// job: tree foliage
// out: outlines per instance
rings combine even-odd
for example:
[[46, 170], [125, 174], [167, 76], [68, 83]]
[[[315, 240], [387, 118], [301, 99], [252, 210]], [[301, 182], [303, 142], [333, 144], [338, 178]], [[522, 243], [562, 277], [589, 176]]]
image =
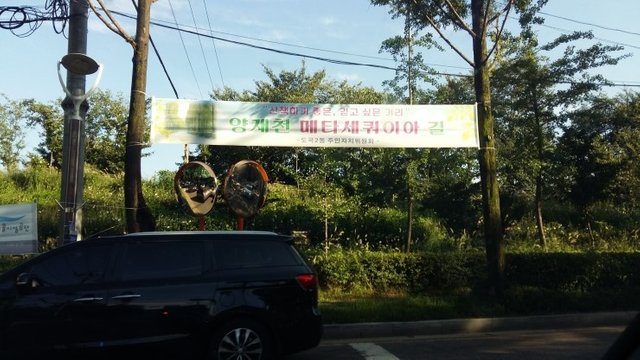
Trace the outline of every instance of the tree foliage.
[[[115, 174], [121, 174], [124, 169], [124, 154], [128, 112], [127, 100], [120, 94], [114, 94], [107, 90], [96, 90], [89, 99], [90, 107], [85, 119], [86, 123], [85, 129], [86, 139], [85, 162], [104, 172]], [[51, 166], [60, 168], [62, 157], [62, 127], [64, 115], [60, 106], [60, 100], [46, 104], [30, 99], [21, 101], [21, 106], [24, 112], [24, 117], [29, 125], [39, 129], [41, 141], [36, 148], [36, 152]], [[148, 139], [148, 125], [144, 137]]]
[[9, 171], [15, 170], [18, 166], [20, 161], [20, 154], [25, 145], [24, 138], [25, 140], [24, 124], [21, 123], [22, 113], [22, 109], [18, 102], [10, 100], [4, 95], [0, 93], [0, 163]]

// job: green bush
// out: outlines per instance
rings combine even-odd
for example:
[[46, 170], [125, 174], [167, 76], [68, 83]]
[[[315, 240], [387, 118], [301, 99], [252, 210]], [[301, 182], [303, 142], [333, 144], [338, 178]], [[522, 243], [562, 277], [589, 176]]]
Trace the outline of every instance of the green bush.
[[412, 253], [369, 251], [355, 251], [335, 250], [327, 254], [317, 255], [311, 258], [319, 274], [321, 287], [330, 288], [337, 288], [347, 291], [355, 289], [373, 289], [383, 291], [392, 289], [416, 292], [437, 292], [474, 287], [483, 278], [485, 263], [483, 255], [479, 253]]
[[[318, 254], [311, 257], [313, 263], [319, 274], [321, 287], [335, 288], [347, 291], [358, 289], [385, 291], [391, 289], [414, 292], [447, 292], [463, 289], [474, 289], [482, 286], [486, 280], [486, 259], [482, 252], [416, 253], [333, 250], [326, 254]], [[635, 288], [640, 289], [640, 253], [526, 253], [526, 254], [507, 254], [505, 273], [507, 288], [522, 289], [532, 288], [555, 292], [578, 293], [591, 293], [608, 289]]]

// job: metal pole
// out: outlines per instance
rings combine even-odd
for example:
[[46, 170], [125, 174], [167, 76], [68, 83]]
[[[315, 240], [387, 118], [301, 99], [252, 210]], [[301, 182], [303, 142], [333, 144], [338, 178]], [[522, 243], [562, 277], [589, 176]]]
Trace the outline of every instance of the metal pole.
[[[62, 167], [61, 200], [62, 212], [60, 223], [60, 236], [58, 246], [82, 239], [82, 218], [84, 159], [85, 119], [88, 108], [86, 100], [81, 102], [77, 114], [73, 100], [67, 95], [61, 104], [64, 112], [63, 153]], [[70, 2], [69, 15], [68, 54], [75, 53], [86, 54], [88, 26], [88, 5], [86, 0], [74, 0]], [[75, 96], [83, 96], [85, 91], [86, 76], [77, 74], [67, 71], [67, 78], [66, 85], [70, 93]]]

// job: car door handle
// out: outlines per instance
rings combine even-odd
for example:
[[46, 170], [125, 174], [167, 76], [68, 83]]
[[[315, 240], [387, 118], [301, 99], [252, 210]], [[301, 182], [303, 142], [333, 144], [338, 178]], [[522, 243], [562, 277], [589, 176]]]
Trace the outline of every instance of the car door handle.
[[139, 298], [142, 296], [139, 294], [123, 294], [121, 295], [113, 296], [112, 299], [125, 299], [123, 300], [130, 299]]
[[89, 302], [100, 301], [105, 300], [101, 297], [97, 297], [87, 296], [88, 297], [83, 297], [72, 300], [75, 302]]

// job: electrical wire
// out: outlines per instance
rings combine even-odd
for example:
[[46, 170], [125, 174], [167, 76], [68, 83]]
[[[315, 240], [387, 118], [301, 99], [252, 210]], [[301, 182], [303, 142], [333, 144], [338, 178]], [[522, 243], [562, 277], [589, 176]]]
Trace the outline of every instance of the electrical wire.
[[[270, 48], [249, 43], [230, 39], [223, 38], [218, 36], [203, 34], [197, 31], [181, 28], [178, 26], [168, 25], [158, 21], [152, 20], [149, 24], [156, 26], [180, 32], [183, 32], [198, 36], [202, 36], [221, 41], [271, 52], [287, 55], [313, 59], [340, 65], [345, 65], [369, 67], [397, 71], [401, 71], [395, 67], [376, 64], [364, 63], [340, 60], [317, 56]], [[606, 82], [598, 85], [610, 87], [640, 87], [640, 84], [632, 84], [628, 82]], [[430, 75], [456, 77], [473, 77], [469, 74], [462, 74], [439, 72], [429, 72]], [[120, 16], [135, 20], [135, 16], [112, 10], [111, 12]], [[567, 30], [549, 27], [563, 32], [567, 32]], [[561, 82], [564, 84], [574, 84], [574, 82]]]
[[[388, 57], [365, 55], [342, 51], [312, 47], [275, 41], [236, 34], [220, 31], [215, 31], [211, 30], [209, 32], [211, 40], [219, 39], [223, 39], [212, 34], [217, 34], [229, 36], [237, 38], [284, 46], [288, 47], [304, 49], [349, 56], [394, 62], [395, 60]], [[432, 63], [426, 63], [425, 65], [431, 66], [466, 70], [469, 67]], [[166, 26], [173, 27], [173, 23], [163, 20], [154, 19], [151, 23], [158, 26]], [[129, 19], [134, 19], [131, 15], [112, 10], [111, 12], [121, 16], [131, 18]], [[193, 32], [202, 35], [198, 30], [183, 24], [179, 26], [182, 29], [187, 29], [191, 28]], [[238, 42], [238, 44], [245, 44], [245, 42]]]
[[[219, 73], [221, 81], [223, 88], [226, 87], [225, 82], [224, 84], [224, 79], [219, 58], [215, 41], [215, 39], [211, 39], [215, 55]], [[213, 31], [210, 17], [207, 5], [207, 0], [203, 0], [203, 3], [205, 11], [206, 16], [208, 23], [210, 34], [213, 34]]]
[[625, 30], [617, 28], [610, 27], [599, 25], [593, 23], [585, 22], [573, 19], [566, 17], [555, 15], [541, 11], [538, 12], [543, 15], [560, 19], [571, 22], [573, 22], [578, 24], [590, 26], [606, 30], [618, 32], [633, 35], [640, 36], [640, 33]]
[[159, 52], [151, 35], [149, 35], [149, 39], [155, 54], [159, 61], [164, 72], [177, 99], [179, 99], [180, 98], [178, 94], [177, 90], [169, 73]]
[[[47, 0], [43, 11], [35, 7], [27, 6], [4, 6], [0, 7], [0, 28], [11, 31], [16, 37], [24, 38], [31, 35], [46, 21], [51, 21], [55, 32], [59, 34], [63, 33], [67, 25], [68, 19], [69, 8], [66, 0]], [[25, 26], [28, 27], [23, 31], [17, 31]]]
[[[187, 50], [182, 34], [183, 30], [179, 27], [175, 13], [171, 0], [167, 0], [176, 26], [174, 29], [178, 31], [181, 42], [188, 62], [193, 76], [201, 98], [203, 97], [203, 95], [192, 63]], [[111, 11], [112, 13], [119, 14], [119, 13], [115, 11]], [[131, 18], [136, 19], [135, 17], [128, 16]]]
[[[609, 40], [597, 37], [594, 36], [593, 39], [607, 43], [608, 43], [625, 47], [637, 49], [640, 49], [640, 46], [622, 43], [617, 41]], [[565, 29], [547, 25], [543, 24], [539, 24], [539, 26], [544, 27], [558, 31], [564, 33], [570, 33], [573, 31]]]
[[[196, 31], [170, 25], [160, 23], [156, 21], [150, 21], [150, 24], [155, 26], [199, 36], [210, 38], [217, 40], [234, 44], [276, 53], [293, 56], [312, 59], [325, 62], [341, 65], [347, 65], [367, 67], [398, 71], [398, 68], [394, 67], [376, 64], [355, 62], [335, 59], [299, 53], [283, 50], [271, 48], [254, 44], [239, 41], [201, 33]], [[434, 72], [433, 75], [460, 77], [468, 77], [471, 75], [439, 72]], [[135, 19], [135, 17], [121, 12], [112, 10], [111, 12], [120, 16], [126, 17], [131, 19]]]
[[[197, 37], [198, 41], [205, 65], [210, 82], [211, 87], [212, 91], [215, 88], [211, 74], [206, 54], [205, 53], [201, 38], [202, 37]], [[191, 2], [191, 0], [187, 0], [187, 2], [189, 6], [194, 25], [195, 28], [198, 29], [196, 18], [193, 9]]]
[[[176, 88], [169, 73], [159, 52], [151, 35], [150, 33], [149, 35], [149, 40], [156, 56], [157, 57], [166, 76], [168, 80], [177, 99], [179, 99], [179, 96]], [[138, 12], [138, 7], [136, 2], [135, 0], [131, 0], [133, 6]]]
[[[156, 21], [151, 21], [150, 23], [155, 26], [188, 33], [194, 35], [208, 37], [218, 40], [271, 52], [300, 57], [313, 59], [340, 65], [345, 65], [369, 67], [396, 71], [400, 71], [398, 68], [376, 64], [362, 63], [340, 60], [316, 56], [310, 55], [275, 49], [239, 41], [223, 38], [216, 36], [199, 33], [199, 32], [160, 23]], [[640, 84], [632, 84], [616, 82], [601, 83], [600, 85], [610, 87], [640, 87]], [[438, 72], [429, 72], [430, 75], [457, 77], [473, 77], [469, 74], [462, 74]], [[116, 11], [111, 11], [120, 16], [136, 19], [133, 16]], [[561, 82], [565, 84], [576, 84], [579, 82]]]

